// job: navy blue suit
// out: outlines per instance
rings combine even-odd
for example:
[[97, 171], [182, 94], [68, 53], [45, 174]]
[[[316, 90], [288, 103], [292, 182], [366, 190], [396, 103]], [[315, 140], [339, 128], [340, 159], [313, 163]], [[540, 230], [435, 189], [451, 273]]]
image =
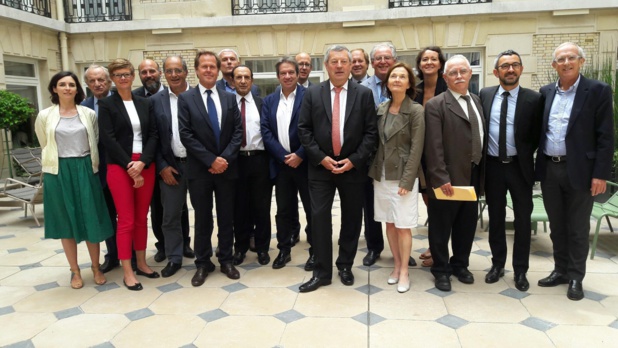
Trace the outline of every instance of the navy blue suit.
[[[279, 140], [277, 114], [280, 98], [280, 90], [279, 86], [275, 92], [269, 95], [264, 99], [261, 116], [261, 131], [265, 147], [271, 156], [270, 175], [275, 180], [277, 209], [276, 217], [278, 249], [289, 252], [292, 246], [292, 237], [296, 238], [300, 231], [297, 194], [300, 195], [306, 217], [307, 225], [305, 230], [309, 244], [312, 245], [311, 226], [311, 210], [308, 187], [308, 168], [306, 155], [298, 134], [298, 124], [302, 102], [306, 89], [299, 84], [296, 89], [296, 94], [293, 107], [288, 134], [290, 146], [290, 150], [304, 160], [296, 169], [285, 164], [285, 156], [291, 154], [281, 144]], [[312, 247], [308, 250], [312, 255]]]

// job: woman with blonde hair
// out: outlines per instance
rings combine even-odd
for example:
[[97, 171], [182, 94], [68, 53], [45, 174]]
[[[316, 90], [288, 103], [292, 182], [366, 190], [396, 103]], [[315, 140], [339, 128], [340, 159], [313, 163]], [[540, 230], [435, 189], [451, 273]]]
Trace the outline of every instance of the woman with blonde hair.
[[73, 72], [64, 71], [53, 75], [48, 87], [54, 105], [39, 112], [35, 124], [35, 131], [42, 148], [41, 152], [44, 189], [45, 238], [61, 239], [64, 251], [70, 266], [71, 273], [70, 286], [74, 289], [83, 288], [83, 282], [77, 260], [77, 244], [85, 240], [91, 258], [94, 281], [98, 286], [106, 283], [106, 279], [100, 268], [99, 261], [100, 243], [113, 234], [112, 226], [110, 221], [98, 175], [98, 127], [95, 112], [78, 104], [84, 99], [84, 93], [78, 78]]

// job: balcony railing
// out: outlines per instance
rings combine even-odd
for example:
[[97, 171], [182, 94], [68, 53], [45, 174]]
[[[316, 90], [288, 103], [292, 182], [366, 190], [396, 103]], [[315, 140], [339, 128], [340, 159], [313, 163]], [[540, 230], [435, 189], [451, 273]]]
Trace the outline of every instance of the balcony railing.
[[100, 22], [115, 21], [128, 21], [132, 19], [131, 0], [65, 0], [65, 22], [70, 23]]
[[4, 5], [10, 7], [35, 14], [51, 18], [50, 0], [0, 0], [0, 5]]
[[389, 0], [389, 8], [411, 7], [420, 6], [431, 6], [442, 5], [461, 4], [484, 3], [489, 3], [493, 0]]
[[263, 14], [296, 13], [321, 12], [328, 12], [328, 0], [232, 0], [232, 15], [254, 15]]

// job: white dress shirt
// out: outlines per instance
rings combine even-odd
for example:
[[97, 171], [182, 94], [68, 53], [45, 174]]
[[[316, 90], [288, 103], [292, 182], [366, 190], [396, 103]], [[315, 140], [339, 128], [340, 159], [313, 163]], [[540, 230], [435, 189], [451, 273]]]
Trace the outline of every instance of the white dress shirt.
[[[264, 147], [260, 127], [260, 115], [256, 104], [250, 91], [248, 94], [244, 96], [245, 100], [245, 125], [246, 147], [241, 147], [241, 151], [247, 151], [264, 150]], [[241, 99], [244, 97], [236, 94], [236, 99], [240, 111], [241, 109]]]
[[289, 131], [297, 89], [297, 87], [293, 92], [292, 91], [286, 99], [285, 95], [280, 91], [280, 97], [276, 115], [277, 123], [277, 127], [278, 139], [283, 148], [289, 152], [291, 152], [291, 149], [289, 135]]
[[[175, 157], [185, 158], [187, 156], [186, 149], [181, 142], [179, 133], [178, 110], [177, 104], [178, 102], [178, 96], [174, 94], [171, 89], [168, 89], [169, 93], [171, 113], [172, 128], [172, 132], [171, 147]], [[187, 87], [185, 91], [189, 91], [189, 85], [187, 82]]]

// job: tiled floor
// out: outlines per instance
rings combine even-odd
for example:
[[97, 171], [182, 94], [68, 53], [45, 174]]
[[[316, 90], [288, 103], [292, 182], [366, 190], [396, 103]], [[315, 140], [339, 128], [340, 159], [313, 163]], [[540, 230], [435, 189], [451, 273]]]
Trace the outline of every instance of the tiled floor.
[[[584, 283], [586, 298], [578, 303], [566, 299], [566, 286], [539, 288], [535, 283], [553, 269], [551, 242], [548, 234], [541, 232], [532, 238], [531, 267], [528, 276], [532, 288], [524, 293], [515, 290], [511, 271], [496, 284], [484, 284], [484, 275], [490, 267], [490, 252], [486, 233], [479, 227], [470, 262], [476, 281], [473, 285], [465, 285], [453, 279], [453, 292], [443, 293], [433, 288], [433, 278], [426, 268], [416, 267], [411, 270], [412, 287], [408, 293], [400, 294], [385, 282], [391, 270], [392, 258], [386, 249], [376, 266], [363, 268], [361, 259], [366, 254], [365, 241], [361, 236], [354, 272], [357, 281], [350, 287], [343, 286], [336, 278], [331, 285], [312, 293], [300, 294], [297, 287], [312, 276], [301, 268], [307, 257], [305, 238], [293, 249], [292, 262], [280, 270], [258, 265], [255, 253], [249, 253], [246, 262], [240, 267], [241, 277], [239, 281], [231, 281], [218, 271], [210, 275], [203, 287], [193, 288], [190, 283], [194, 268], [191, 260], [185, 259], [184, 267], [174, 277], [151, 280], [139, 277], [145, 288], [142, 292], [130, 292], [123, 287], [121, 269], [107, 273], [108, 283], [102, 286], [94, 286], [85, 244], [79, 245], [79, 255], [85, 287], [79, 291], [70, 288], [68, 266], [59, 240], [43, 240], [43, 228], [38, 228], [30, 217], [24, 219], [22, 210], [2, 208], [0, 212], [0, 346], [21, 347], [373, 347], [427, 346], [432, 347], [615, 347], [618, 340], [618, 238], [604, 229], [595, 259], [588, 262], [588, 272]], [[413, 232], [413, 256], [417, 257], [427, 246], [427, 228], [420, 227]], [[151, 234], [148, 253], [150, 265], [160, 271], [165, 263], [154, 263], [154, 239]], [[272, 240], [270, 257], [276, 257], [276, 239]], [[37, 206], [37, 216], [42, 217], [42, 206]], [[339, 211], [337, 207], [333, 212], [337, 224]], [[425, 222], [424, 214], [418, 221]]]

